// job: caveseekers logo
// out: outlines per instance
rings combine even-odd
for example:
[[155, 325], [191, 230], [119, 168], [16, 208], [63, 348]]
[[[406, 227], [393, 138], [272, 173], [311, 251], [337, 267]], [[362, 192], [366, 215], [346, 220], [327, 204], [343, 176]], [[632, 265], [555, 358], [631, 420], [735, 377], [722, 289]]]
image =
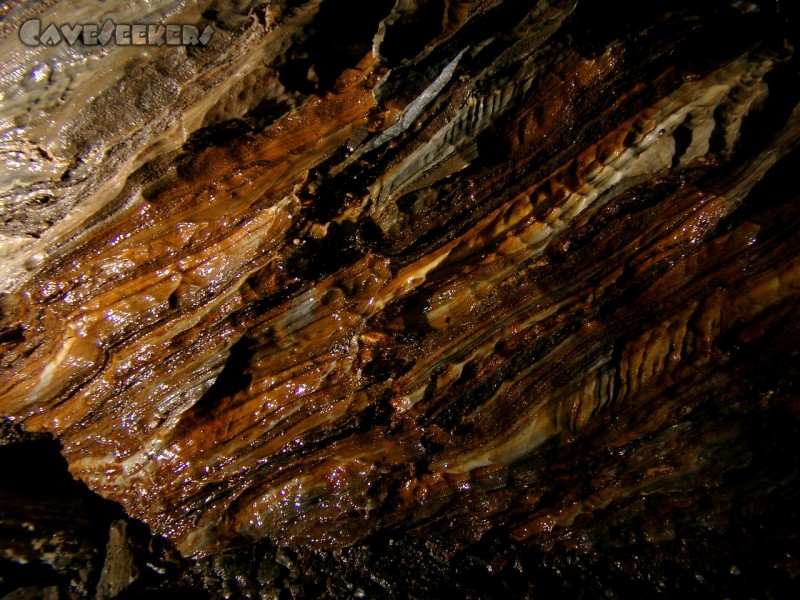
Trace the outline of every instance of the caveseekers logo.
[[158, 46], [162, 45], [183, 46], [207, 45], [215, 32], [211, 25], [207, 25], [202, 32], [194, 25], [168, 24], [116, 24], [109, 20], [105, 21], [102, 26], [94, 23], [72, 25], [66, 24], [58, 26], [51, 24], [44, 27], [38, 18], [26, 22], [20, 27], [19, 34], [20, 39], [26, 46], [54, 46], [61, 43], [65, 43], [71, 46], [78, 43], [88, 46], [104, 46], [111, 43], [118, 45], [143, 45]]

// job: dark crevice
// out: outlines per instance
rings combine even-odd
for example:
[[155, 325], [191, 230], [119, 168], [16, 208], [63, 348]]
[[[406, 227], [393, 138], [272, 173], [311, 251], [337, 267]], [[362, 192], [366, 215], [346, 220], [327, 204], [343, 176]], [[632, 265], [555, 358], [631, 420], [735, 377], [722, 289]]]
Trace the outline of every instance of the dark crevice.
[[766, 146], [775, 134], [785, 126], [790, 116], [800, 100], [800, 60], [796, 59], [788, 63], [779, 64], [764, 77], [764, 82], [768, 87], [768, 96], [762, 105], [745, 116], [741, 126], [740, 139], [737, 145], [737, 152], [750, 154]]
[[740, 208], [725, 217], [717, 226], [717, 230], [721, 232], [727, 232], [746, 221], [751, 220], [765, 227], [762, 238], [771, 235], [771, 231], [789, 226], [782, 218], [775, 218], [774, 214], [778, 214], [782, 206], [792, 204], [800, 195], [800, 190], [796, 187], [797, 174], [800, 169], [800, 146], [775, 163], [752, 189]]
[[373, 37], [377, 32], [379, 22], [388, 15], [393, 4], [392, 0], [380, 0], [361, 4], [354, 11], [352, 4], [344, 0], [330, 0], [321, 4], [319, 12], [309, 27], [309, 34], [305, 41], [293, 49], [291, 58], [279, 69], [279, 79], [286, 88], [306, 94], [323, 92], [331, 89], [336, 80], [346, 69], [353, 68], [371, 50]]
[[421, 0], [412, 13], [403, 15], [394, 23], [388, 27], [383, 41], [380, 47], [380, 54], [393, 64], [415, 56], [424, 49], [427, 43], [442, 33], [442, 28], [445, 16], [446, 6], [444, 0]]
[[198, 589], [195, 597], [204, 597], [186, 564], [164, 539], [153, 536], [144, 524], [128, 517], [119, 505], [98, 496], [70, 474], [59, 443], [47, 434], [30, 433], [6, 420], [0, 419], [0, 553], [0, 597], [18, 590], [21, 598], [40, 598], [47, 587], [55, 587], [61, 590], [59, 598], [95, 598], [102, 570], [113, 571], [109, 561], [119, 560], [119, 556], [105, 553], [112, 524], [124, 523], [125, 543], [132, 551], [134, 572], [130, 579], [117, 579], [112, 583], [122, 591], [115, 598], [147, 598], [157, 590], [174, 592], [189, 587]]
[[229, 355], [222, 370], [212, 385], [195, 404], [182, 421], [188, 427], [196, 427], [198, 421], [209, 418], [213, 418], [221, 402], [248, 388], [252, 380], [252, 375], [247, 373], [253, 353], [252, 349], [254, 342], [248, 336], [244, 336], [231, 346]]

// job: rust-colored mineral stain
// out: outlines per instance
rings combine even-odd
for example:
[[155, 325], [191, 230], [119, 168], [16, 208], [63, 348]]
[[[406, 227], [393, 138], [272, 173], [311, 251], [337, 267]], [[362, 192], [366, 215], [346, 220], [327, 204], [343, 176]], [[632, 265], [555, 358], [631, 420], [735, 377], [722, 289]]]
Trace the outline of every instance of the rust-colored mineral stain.
[[[704, 411], [738, 411], [749, 391], [734, 382], [753, 373], [742, 348], [790, 350], [780, 325], [791, 319], [800, 297], [796, 194], [773, 182], [797, 154], [798, 114], [789, 110], [758, 137], [746, 123], [776, 85], [770, 72], [793, 60], [789, 45], [767, 49], [745, 37], [688, 66], [671, 64], [716, 30], [715, 22], [674, 14], [650, 30], [574, 44], [573, 3], [551, 3], [525, 15], [505, 3], [448, 2], [422, 54], [389, 66], [378, 44], [325, 90], [303, 47], [252, 79], [272, 83], [284, 114], [229, 139], [217, 130], [131, 179], [132, 199], [117, 190], [75, 245], [54, 254], [4, 300], [0, 369], [0, 410], [31, 431], [48, 431], [60, 440], [72, 474], [174, 543], [184, 555], [204, 555], [263, 540], [294, 547], [341, 548], [396, 529], [448, 537], [465, 548], [500, 530], [519, 543], [590, 551], [594, 517], [645, 497], [706, 485], [716, 477], [705, 456], [743, 432], [737, 424], [713, 428]], [[307, 23], [285, 30], [308, 6], [251, 35], [259, 53], [301, 39]], [[647, 513], [640, 535], [654, 545], [676, 539], [676, 532]], [[481, 38], [480, 23], [505, 32]], [[241, 115], [271, 106], [265, 96]]]

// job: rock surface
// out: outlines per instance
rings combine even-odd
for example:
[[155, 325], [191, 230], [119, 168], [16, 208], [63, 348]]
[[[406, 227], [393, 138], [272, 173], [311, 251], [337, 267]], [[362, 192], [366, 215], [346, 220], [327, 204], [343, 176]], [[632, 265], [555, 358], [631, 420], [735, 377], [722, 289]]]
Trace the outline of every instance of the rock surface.
[[[123, 507], [97, 521], [102, 534], [78, 536], [69, 561], [48, 568], [83, 574], [53, 581], [57, 595], [111, 598], [186, 585], [213, 596], [439, 597], [454, 589], [464, 597], [639, 597], [656, 593], [775, 597], [798, 589], [798, 364], [800, 101], [796, 10], [778, 2], [632, 3], [396, 0], [358, 6], [332, 0], [261, 3], [167, 2], [29, 3], [6, 8], [1, 26], [0, 191], [0, 407], [8, 448], [56, 439], [82, 499], [62, 510], [80, 522], [96, 494]], [[98, 15], [123, 22], [172, 22], [215, 27], [208, 46], [23, 46], [17, 33], [22, 22], [98, 22]], [[162, 548], [128, 540], [134, 518], [146, 524]], [[4, 566], [28, 564], [13, 551], [3, 554]]]

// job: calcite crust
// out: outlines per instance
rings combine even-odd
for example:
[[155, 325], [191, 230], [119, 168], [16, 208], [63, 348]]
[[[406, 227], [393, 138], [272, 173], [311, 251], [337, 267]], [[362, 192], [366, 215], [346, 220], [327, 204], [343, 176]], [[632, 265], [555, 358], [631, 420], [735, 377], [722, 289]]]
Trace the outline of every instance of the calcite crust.
[[[774, 3], [709, 2], [700, 7], [634, 8], [601, 27], [599, 8], [580, 2], [379, 1], [356, 16], [332, 0], [238, 4], [236, 10], [207, 2], [155, 1], [102, 8], [118, 23], [163, 19], [215, 29], [206, 46], [25, 46], [15, 32], [25, 20], [81, 22], [101, 3], [20, 5], [3, 15], [0, 210], [0, 414], [30, 432], [47, 432], [60, 441], [71, 475], [166, 538], [185, 556], [205, 556], [266, 540], [279, 546], [342, 549], [386, 532], [405, 531], [466, 546], [498, 532], [515, 543], [584, 550], [602, 546], [614, 507], [629, 506], [625, 522], [643, 521], [638, 535], [656, 545], [692, 522], [717, 522], [736, 502], [729, 475], [759, 460], [743, 449], [752, 420], [779, 418], [797, 425], [796, 374], [800, 264], [796, 175], [800, 134], [800, 85], [792, 19]], [[714, 507], [655, 523], [647, 498], [697, 498], [716, 498]], [[774, 485], [797, 497], [796, 471]]]

